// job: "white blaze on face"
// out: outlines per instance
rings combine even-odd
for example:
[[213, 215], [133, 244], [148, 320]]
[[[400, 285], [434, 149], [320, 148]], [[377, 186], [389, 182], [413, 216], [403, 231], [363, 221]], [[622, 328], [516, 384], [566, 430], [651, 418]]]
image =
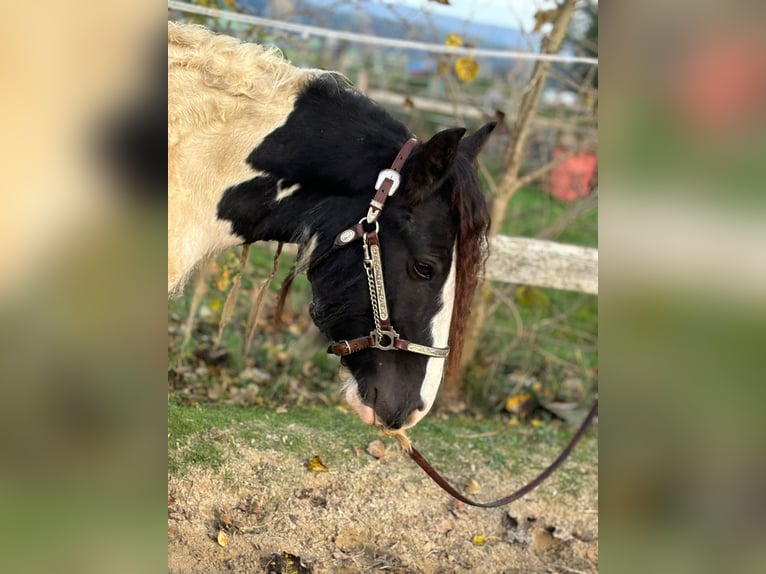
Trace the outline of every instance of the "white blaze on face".
[[[453, 253], [450, 271], [441, 292], [441, 307], [431, 321], [431, 329], [433, 340], [432, 345], [436, 347], [447, 347], [449, 342], [449, 336], [455, 296], [456, 274], [456, 250], [453, 246]], [[441, 383], [447, 358], [428, 358], [425, 375], [421, 388], [421, 398], [424, 404], [423, 410], [416, 411], [402, 429], [410, 428], [419, 422], [430, 410], [435, 400], [437, 392]], [[359, 394], [357, 381], [348, 369], [341, 367], [340, 375], [344, 382], [344, 390], [347, 403], [359, 416], [364, 423], [370, 425], [375, 424], [375, 415], [373, 409], [362, 402]]]
[[[456, 250], [453, 246], [452, 262], [449, 274], [442, 289], [441, 298], [441, 307], [430, 323], [434, 347], [446, 347], [448, 343], [455, 296], [456, 268]], [[411, 428], [425, 416], [433, 405], [438, 390], [442, 380], [447, 360], [446, 358], [428, 358], [425, 376], [421, 388], [421, 398], [424, 404], [423, 410], [416, 411], [410, 420], [403, 428]]]

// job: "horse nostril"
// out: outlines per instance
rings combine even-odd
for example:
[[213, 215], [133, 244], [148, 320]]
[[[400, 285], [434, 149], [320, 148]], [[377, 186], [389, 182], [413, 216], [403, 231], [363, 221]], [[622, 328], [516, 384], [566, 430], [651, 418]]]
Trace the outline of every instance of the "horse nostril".
[[420, 400], [414, 409], [409, 410], [405, 409], [394, 413], [382, 413], [375, 409], [376, 418], [388, 429], [393, 430], [397, 430], [403, 427], [408, 427], [413, 426], [418, 419], [418, 412], [424, 410], [424, 404]]
[[419, 395], [410, 395], [403, 397], [398, 394], [394, 388], [391, 393], [386, 386], [371, 385], [362, 401], [372, 408], [374, 413], [376, 422], [391, 430], [395, 430], [412, 425], [411, 421], [417, 420], [417, 412], [425, 410], [425, 403]]

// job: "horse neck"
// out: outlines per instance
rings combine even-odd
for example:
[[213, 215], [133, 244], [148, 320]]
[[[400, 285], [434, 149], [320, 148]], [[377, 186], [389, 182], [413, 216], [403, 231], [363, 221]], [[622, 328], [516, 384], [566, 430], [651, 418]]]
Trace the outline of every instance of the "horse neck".
[[218, 219], [217, 210], [223, 191], [259, 175], [245, 160], [251, 151], [284, 122], [300, 92], [315, 74], [294, 68], [273, 54], [257, 46], [241, 44], [233, 38], [214, 35], [201, 27], [168, 25], [168, 291], [176, 291], [200, 259], [228, 247], [242, 243], [242, 238], [231, 233], [231, 223]]
[[[366, 206], [374, 194], [374, 186], [379, 171], [390, 166], [402, 144], [411, 136], [408, 129], [363, 95], [350, 88], [342, 78], [327, 73], [313, 79], [300, 94], [284, 124], [270, 134], [248, 156], [248, 164], [262, 175], [251, 184], [251, 198], [257, 196], [280, 199], [258, 207], [269, 210], [255, 239], [289, 240], [296, 237], [299, 243], [317, 234], [327, 237], [358, 221], [366, 211]], [[255, 213], [254, 205], [248, 208], [249, 213]]]

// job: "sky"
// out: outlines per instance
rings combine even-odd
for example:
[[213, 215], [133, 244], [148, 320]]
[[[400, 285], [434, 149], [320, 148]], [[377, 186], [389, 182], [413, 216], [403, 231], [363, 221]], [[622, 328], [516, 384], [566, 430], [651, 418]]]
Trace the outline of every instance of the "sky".
[[554, 0], [449, 0], [451, 5], [441, 5], [436, 2], [427, 0], [382, 0], [386, 3], [402, 4], [445, 15], [450, 15], [463, 19], [518, 28], [522, 27], [529, 32], [534, 25], [534, 13], [541, 9], [549, 9], [555, 6]]

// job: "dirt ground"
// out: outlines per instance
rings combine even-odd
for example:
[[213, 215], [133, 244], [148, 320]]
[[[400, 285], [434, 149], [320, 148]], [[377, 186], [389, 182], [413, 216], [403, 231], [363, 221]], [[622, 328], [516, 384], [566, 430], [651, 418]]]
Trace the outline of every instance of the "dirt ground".
[[[356, 446], [355, 464], [332, 466], [332, 452], [322, 456], [329, 468], [326, 472], [311, 472], [305, 461], [289, 456], [279, 449], [261, 450], [239, 443], [220, 469], [213, 471], [196, 465], [181, 478], [169, 476], [168, 564], [170, 574], [236, 572], [343, 574], [379, 572], [432, 574], [458, 572], [497, 573], [592, 573], [598, 570], [598, 505], [595, 460], [587, 465], [570, 462], [539, 489], [507, 507], [489, 510], [465, 507], [441, 491], [392, 441], [380, 461], [366, 452], [367, 445]], [[476, 477], [476, 482], [457, 484], [482, 501], [503, 495], [519, 485], [519, 479], [502, 472], [473, 467], [443, 469], [449, 477]], [[580, 486], [574, 494], [567, 486], [574, 475]]]

